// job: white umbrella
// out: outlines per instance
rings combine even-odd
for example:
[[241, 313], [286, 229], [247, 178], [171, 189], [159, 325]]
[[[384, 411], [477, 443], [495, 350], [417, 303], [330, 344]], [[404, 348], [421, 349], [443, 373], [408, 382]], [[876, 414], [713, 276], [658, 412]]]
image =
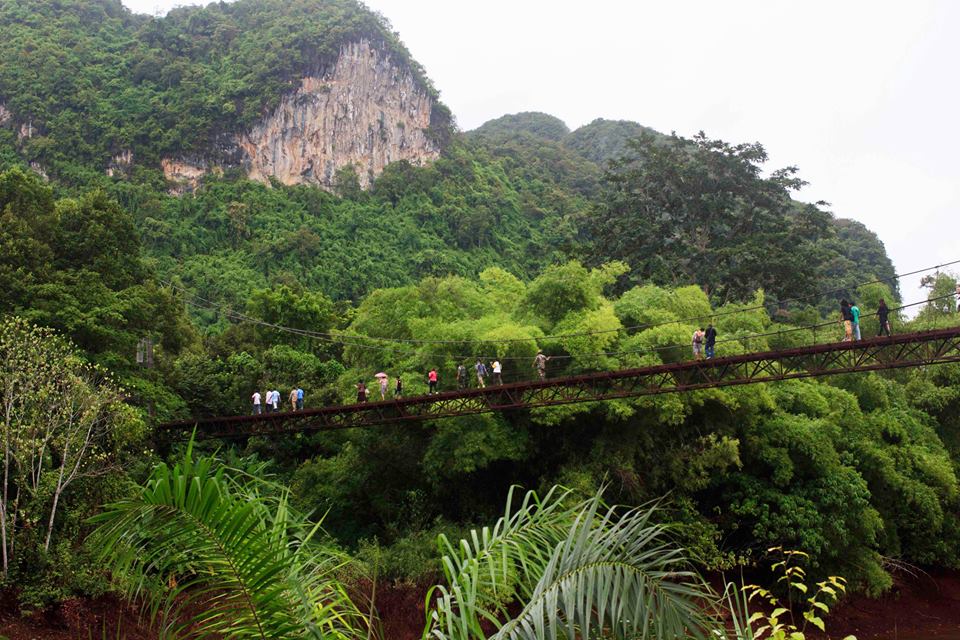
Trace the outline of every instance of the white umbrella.
[[385, 378], [385, 379], [389, 377], [388, 374], [387, 374], [383, 372], [378, 372], [380, 373], [376, 373], [374, 377], [377, 378]]

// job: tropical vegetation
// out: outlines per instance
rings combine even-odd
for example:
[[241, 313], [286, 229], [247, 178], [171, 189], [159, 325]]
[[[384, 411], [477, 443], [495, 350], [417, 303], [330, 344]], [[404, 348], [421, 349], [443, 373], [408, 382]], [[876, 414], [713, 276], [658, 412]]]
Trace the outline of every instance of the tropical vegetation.
[[[547, 355], [550, 376], [687, 360], [693, 330], [712, 322], [720, 356], [838, 340], [835, 304], [843, 296], [861, 304], [865, 335], [877, 335], [879, 300], [889, 303], [894, 332], [955, 324], [954, 275], [936, 271], [926, 280], [930, 301], [910, 309], [880, 239], [861, 224], [799, 200], [799, 171], [767, 168], [763, 145], [661, 134], [636, 123], [600, 119], [573, 131], [547, 113], [514, 114], [462, 134], [439, 100], [430, 129], [443, 152], [427, 166], [391, 163], [366, 191], [347, 167], [332, 190], [249, 181], [238, 167], [205, 178], [193, 193], [171, 195], [159, 167], [161, 156], [218, 153], [218, 141], [255, 123], [303, 74], [328, 64], [343, 44], [362, 37], [391, 53], [433, 98], [439, 96], [384, 19], [352, 0], [247, 0], [174, 10], [165, 18], [133, 15], [116, 0], [13, 0], [0, 4], [0, 390], [4, 473], [0, 490], [0, 586], [27, 612], [113, 589], [140, 601], [171, 636], [200, 630], [229, 637], [372, 637], [380, 632], [375, 584], [399, 584], [431, 593], [426, 634], [432, 638], [641, 636], [718, 631], [710, 605], [735, 612], [737, 637], [798, 638], [845, 589], [875, 595], [888, 589], [898, 566], [960, 568], [960, 367], [953, 365], [488, 414], [408, 425], [226, 442], [170, 443], [154, 427], [169, 420], [247, 412], [254, 391], [306, 389], [306, 407], [353, 401], [356, 384], [384, 371], [410, 394], [426, 393], [425, 372], [437, 368], [441, 389], [455, 388], [457, 366], [499, 358], [505, 381], [530, 378], [538, 349]], [[713, 594], [701, 575], [758, 575], [756, 586]], [[120, 171], [113, 157], [127, 150], [135, 159]]]
[[[440, 535], [445, 581], [428, 592], [429, 613], [422, 637], [449, 640], [578, 638], [649, 639], [732, 638], [736, 640], [805, 638], [803, 631], [779, 618], [791, 614], [770, 591], [750, 584], [739, 589], [731, 582], [720, 598], [694, 570], [683, 550], [670, 539], [669, 527], [655, 523], [657, 504], [628, 509], [604, 505], [601, 492], [579, 501], [571, 491], [556, 486], [542, 496], [510, 490], [504, 514], [492, 528], [476, 529], [455, 544]], [[165, 637], [296, 638], [369, 638], [377, 624], [372, 610], [359, 607], [343, 581], [362, 568], [331, 545], [317, 539], [319, 529], [289, 507], [286, 492], [208, 457], [195, 458], [191, 446], [176, 466], [158, 465], [146, 483], [93, 519], [99, 526], [92, 536], [115, 575], [123, 581], [130, 596], [145, 598], [151, 616]], [[808, 597], [804, 570], [795, 559], [803, 553], [786, 551], [772, 567], [791, 595], [800, 593], [806, 606], [803, 619], [824, 631], [823, 617], [844, 587], [843, 578], [829, 577]], [[750, 612], [750, 602], [758, 595], [775, 608], [768, 614]], [[712, 609], [728, 607], [733, 630]], [[203, 613], [186, 615], [192, 606]]]

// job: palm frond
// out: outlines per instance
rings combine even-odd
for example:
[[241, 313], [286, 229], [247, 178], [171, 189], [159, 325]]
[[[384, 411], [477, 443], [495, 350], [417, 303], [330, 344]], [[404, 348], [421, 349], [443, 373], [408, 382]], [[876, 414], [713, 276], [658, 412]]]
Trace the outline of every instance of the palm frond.
[[363, 618], [335, 577], [346, 557], [312, 542], [313, 532], [289, 508], [285, 495], [272, 502], [240, 487], [212, 457], [193, 460], [191, 450], [177, 466], [158, 465], [148, 482], [132, 497], [107, 506], [93, 521], [99, 525], [92, 538], [115, 575], [123, 578], [128, 595], [145, 599], [152, 619], [166, 638], [353, 638]]
[[[570, 492], [556, 487], [542, 501], [531, 491], [514, 511], [512, 491], [505, 514], [492, 531], [482, 530], [455, 547], [442, 538], [447, 587], [438, 587], [426, 634], [440, 640], [480, 640], [492, 629], [491, 638], [517, 640], [615, 638], [635, 640], [705, 637], [710, 621], [702, 606], [712, 597], [709, 589], [691, 568], [681, 549], [670, 543], [664, 526], [653, 523], [655, 505], [626, 511], [603, 505], [602, 492], [585, 501], [570, 506]], [[511, 604], [524, 607], [516, 617], [509, 615]]]
[[507, 605], [516, 600], [529, 597], [537, 580], [550, 560], [552, 550], [566, 535], [576, 511], [568, 506], [570, 491], [556, 486], [542, 499], [534, 492], [529, 490], [516, 505], [517, 487], [512, 487], [508, 494], [504, 515], [493, 526], [471, 531], [471, 538], [460, 540], [456, 546], [443, 534], [439, 538], [446, 584], [436, 586], [428, 593], [427, 603], [435, 601], [424, 637], [432, 635], [437, 638], [482, 638], [484, 626], [498, 626], [507, 614]]
[[710, 591], [697, 574], [689, 570], [689, 564], [682, 551], [667, 540], [666, 527], [650, 522], [657, 509], [649, 507], [622, 512], [612, 507], [602, 512], [599, 495], [585, 504], [566, 538], [556, 549], [533, 594], [519, 615], [504, 625], [491, 639], [538, 640], [544, 638], [613, 638], [635, 640], [666, 640], [705, 637], [711, 622], [702, 607], [710, 598]]

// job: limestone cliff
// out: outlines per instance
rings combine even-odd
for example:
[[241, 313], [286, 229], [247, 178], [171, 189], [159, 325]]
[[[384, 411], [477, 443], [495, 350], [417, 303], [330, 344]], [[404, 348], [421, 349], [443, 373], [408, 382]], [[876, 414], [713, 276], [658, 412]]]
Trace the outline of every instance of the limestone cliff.
[[[439, 147], [428, 134], [434, 107], [433, 100], [408, 71], [395, 64], [391, 57], [364, 40], [342, 46], [336, 63], [324, 71], [303, 78], [296, 90], [283, 97], [279, 106], [249, 131], [235, 137], [230, 144], [236, 148], [226, 155], [234, 157], [252, 179], [266, 182], [272, 177], [284, 184], [313, 184], [326, 188], [332, 187], [336, 170], [353, 164], [362, 186], [367, 187], [389, 162], [404, 160], [420, 165], [438, 157]], [[209, 167], [196, 162], [168, 159], [163, 162], [164, 173], [180, 190], [192, 188]]]
[[202, 161], [191, 162], [181, 159], [176, 160], [164, 159], [161, 163], [161, 167], [167, 180], [173, 185], [169, 191], [172, 195], [178, 195], [195, 190], [199, 185], [201, 179], [208, 171], [208, 166]]

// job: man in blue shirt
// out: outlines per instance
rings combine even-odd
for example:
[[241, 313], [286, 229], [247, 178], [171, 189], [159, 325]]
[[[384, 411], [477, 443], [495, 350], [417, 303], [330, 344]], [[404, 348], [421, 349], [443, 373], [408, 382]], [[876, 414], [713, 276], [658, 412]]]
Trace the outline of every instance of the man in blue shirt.
[[304, 392], [302, 388], [298, 387], [297, 390], [297, 397], [296, 406], [298, 411], [302, 411], [304, 406]]

